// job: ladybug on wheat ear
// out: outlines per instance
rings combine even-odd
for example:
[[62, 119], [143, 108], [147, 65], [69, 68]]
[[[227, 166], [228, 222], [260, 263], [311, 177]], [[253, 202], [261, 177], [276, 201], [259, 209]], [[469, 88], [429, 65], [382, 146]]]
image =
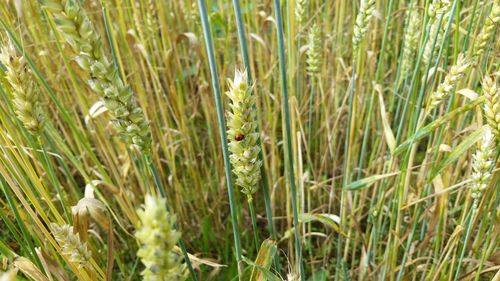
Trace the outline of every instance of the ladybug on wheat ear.
[[238, 141], [242, 141], [245, 137], [244, 135], [240, 133], [236, 133], [235, 136], [235, 140]]

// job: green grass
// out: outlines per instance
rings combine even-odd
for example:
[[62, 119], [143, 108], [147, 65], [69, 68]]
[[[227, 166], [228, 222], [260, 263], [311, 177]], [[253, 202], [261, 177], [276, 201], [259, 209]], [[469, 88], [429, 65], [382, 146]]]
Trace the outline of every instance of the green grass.
[[[177, 227], [182, 235], [174, 254], [191, 258], [186, 270], [188, 280], [391, 280], [499, 280], [500, 216], [498, 141], [495, 146], [492, 167], [481, 197], [475, 202], [472, 197], [474, 153], [479, 149], [486, 122], [483, 76], [490, 75], [499, 86], [499, 25], [491, 10], [499, 1], [449, 0], [450, 16], [429, 13], [433, 0], [374, 0], [375, 9], [356, 51], [352, 41], [357, 16], [364, 1], [304, 0], [305, 17], [300, 25], [295, 11], [298, 1], [202, 0], [170, 1], [123, 0], [77, 1], [83, 7], [100, 36], [106, 54], [122, 79], [130, 86], [151, 125], [153, 154], [145, 158], [136, 147], [127, 147], [110, 122], [110, 112], [90, 112], [100, 97], [86, 84], [90, 74], [80, 69], [52, 14], [43, 8], [43, 1], [3, 1], [0, 5], [0, 48], [12, 44], [25, 59], [31, 78], [41, 92], [47, 123], [41, 135], [31, 135], [16, 116], [12, 89], [4, 76], [6, 69], [0, 64], [0, 260], [0, 272], [15, 268], [19, 280], [140, 280], [144, 266], [136, 255], [139, 245], [133, 235], [140, 224], [136, 211], [148, 193], [158, 193], [168, 198], [168, 210], [177, 217]], [[233, 79], [235, 69], [246, 70], [256, 101], [262, 178], [250, 204], [234, 182], [226, 124], [228, 79]], [[86, 228], [79, 230], [93, 255], [84, 268], [69, 261], [51, 234], [50, 223], [77, 225], [77, 220], [71, 209], [91, 191], [104, 206], [112, 227], [109, 231], [93, 216]], [[462, 53], [476, 62], [449, 88], [449, 94], [437, 108], [427, 111], [431, 97]], [[321, 62], [318, 73], [311, 75], [307, 70], [308, 33], [314, 24], [319, 25]], [[420, 18], [418, 40], [413, 56], [405, 58], [403, 48], [410, 6]], [[495, 20], [480, 57], [473, 58], [483, 28]], [[433, 51], [428, 64], [424, 58], [425, 47]], [[439, 36], [430, 31], [433, 23], [439, 26]], [[402, 74], [402, 65], [409, 61], [411, 68]]]

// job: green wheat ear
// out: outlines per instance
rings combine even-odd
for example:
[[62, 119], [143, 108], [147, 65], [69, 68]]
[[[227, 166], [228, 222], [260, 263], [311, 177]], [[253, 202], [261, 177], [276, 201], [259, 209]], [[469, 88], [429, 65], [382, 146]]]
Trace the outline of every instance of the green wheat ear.
[[157, 197], [150, 195], [146, 195], [144, 207], [137, 211], [140, 222], [140, 224], [135, 235], [140, 245], [137, 255], [141, 260], [146, 268], [141, 273], [145, 281], [166, 280], [179, 281], [186, 280], [187, 276], [186, 268], [177, 254], [173, 252], [175, 246], [179, 240], [181, 235], [174, 227], [176, 217], [170, 214], [166, 209], [166, 199]]
[[473, 52], [472, 56], [475, 61], [485, 52], [486, 45], [492, 36], [495, 30], [496, 26], [500, 21], [500, 0], [495, 0], [492, 9], [490, 13], [487, 17], [483, 26], [473, 46]]
[[432, 59], [433, 52], [438, 49], [438, 47], [442, 40], [447, 22], [450, 15], [451, 4], [450, 0], [434, 0], [429, 6], [429, 12], [428, 10], [430, 29], [427, 42], [425, 46], [423, 55], [422, 56], [423, 66], [427, 65]]
[[497, 81], [488, 75], [483, 78], [482, 82], [483, 94], [485, 98], [485, 101], [483, 109], [486, 120], [488, 124], [491, 128], [498, 144], [500, 141], [500, 89], [497, 85]]
[[230, 160], [233, 168], [233, 172], [236, 176], [236, 184], [242, 188], [242, 192], [248, 195], [255, 193], [257, 184], [261, 177], [260, 172], [261, 162], [258, 157], [260, 150], [258, 143], [259, 137], [257, 130], [257, 121], [255, 111], [255, 97], [252, 93], [252, 87], [248, 85], [245, 72], [236, 71], [234, 79], [229, 81], [230, 90], [225, 93], [230, 99], [230, 110], [227, 114], [228, 137], [229, 141]]
[[471, 190], [471, 196], [474, 200], [473, 208], [477, 208], [480, 198], [484, 191], [488, 186], [491, 175], [490, 171], [493, 165], [493, 161], [494, 154], [493, 143], [494, 139], [491, 128], [486, 124], [483, 137], [479, 148], [473, 156], [472, 167], [473, 168]]
[[433, 109], [437, 107], [449, 96], [452, 91], [457, 85], [460, 80], [465, 74], [471, 64], [471, 60], [467, 58], [464, 54], [460, 53], [458, 56], [456, 64], [451, 67], [450, 72], [446, 76], [444, 80], [431, 95], [429, 107], [427, 109], [427, 114]]
[[360, 0], [360, 9], [357, 15], [353, 33], [352, 44], [353, 42], [353, 53], [355, 57], [358, 52], [361, 43], [367, 31], [369, 23], [373, 15], [375, 8], [375, 4], [376, 4], [375, 0]]
[[[400, 79], [403, 79], [407, 76], [414, 62], [415, 55], [414, 55], [417, 49], [420, 32], [420, 16], [414, 5], [408, 7], [406, 15], [409, 18], [406, 31], [404, 36], [403, 47], [403, 58], [401, 68], [401, 75]], [[401, 80], [397, 83], [401, 83]]]
[[87, 244], [81, 240], [78, 234], [74, 232], [74, 228], [68, 224], [60, 225], [53, 223], [52, 222], [51, 226], [54, 237], [58, 243], [61, 248], [62, 253], [70, 262], [74, 263], [79, 266], [85, 266], [91, 258], [91, 253], [87, 246]]
[[117, 70], [104, 54], [100, 37], [94, 29], [90, 20], [84, 11], [75, 0], [45, 0], [43, 4], [46, 9], [51, 12], [58, 29], [62, 34], [68, 43], [78, 54], [75, 58], [76, 61], [81, 68], [88, 72], [91, 78], [88, 82], [89, 86], [99, 95], [110, 112], [112, 117], [112, 122], [121, 137], [127, 144], [137, 146], [143, 154], [147, 156], [151, 154], [151, 133], [149, 125], [141, 108], [140, 108], [130, 87], [126, 86], [124, 82], [118, 74]]
[[295, 15], [297, 23], [299, 27], [300, 30], [304, 24], [306, 20], [306, 7], [308, 3], [308, 0], [297, 0], [296, 2], [295, 11]]
[[5, 68], [5, 79], [7, 83], [6, 87], [11, 89], [13, 97], [12, 101], [15, 112], [18, 118], [27, 130], [34, 135], [39, 135], [44, 128], [45, 122], [45, 115], [41, 103], [41, 94], [31, 75], [30, 71], [27, 67], [26, 62], [23, 56], [18, 56], [13, 46], [8, 45], [0, 50], [0, 62]]
[[307, 60], [306, 58], [307, 65], [306, 70], [309, 75], [314, 75], [320, 72], [321, 62], [321, 33], [319, 27], [315, 23], [311, 28], [308, 34], [308, 43], [309, 47], [307, 50]]

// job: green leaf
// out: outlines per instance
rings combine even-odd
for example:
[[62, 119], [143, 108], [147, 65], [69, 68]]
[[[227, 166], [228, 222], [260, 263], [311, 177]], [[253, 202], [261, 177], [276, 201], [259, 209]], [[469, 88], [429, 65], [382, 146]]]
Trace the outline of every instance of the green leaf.
[[307, 281], [326, 281], [328, 277], [328, 272], [326, 270], [322, 269], [322, 270], [318, 272], [314, 272], [311, 277], [309, 277]]
[[484, 126], [471, 134], [466, 138], [449, 153], [439, 164], [436, 169], [433, 170], [429, 179], [431, 182], [437, 175], [441, 173], [443, 169], [454, 162], [459, 158], [464, 155], [465, 152], [481, 138], [484, 132]]
[[432, 122], [426, 126], [417, 131], [414, 135], [410, 137], [404, 142], [395, 149], [393, 154], [396, 155], [400, 154], [410, 147], [414, 143], [419, 140], [425, 137], [431, 133], [437, 128], [443, 125], [448, 121], [454, 118], [458, 115], [471, 109], [480, 104], [484, 101], [484, 97], [480, 97], [475, 100], [461, 107], [456, 109], [441, 117]]
[[331, 214], [318, 214], [304, 213], [299, 215], [299, 221], [302, 223], [306, 223], [314, 221], [317, 221], [322, 223], [330, 227], [335, 231], [343, 235], [347, 235], [340, 229], [340, 219], [338, 216]]
[[392, 173], [380, 175], [375, 175], [364, 178], [353, 182], [349, 184], [345, 187], [345, 189], [350, 190], [356, 190], [369, 186], [375, 182], [382, 179], [393, 176], [399, 174], [399, 172], [395, 172], [397, 173]]

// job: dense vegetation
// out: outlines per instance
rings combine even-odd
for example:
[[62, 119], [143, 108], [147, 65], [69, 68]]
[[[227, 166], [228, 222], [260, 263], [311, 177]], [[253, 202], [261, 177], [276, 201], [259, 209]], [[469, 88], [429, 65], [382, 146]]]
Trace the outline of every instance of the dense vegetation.
[[499, 0], [232, 0], [86, 0], [2, 0], [0, 8], [0, 280], [246, 280], [398, 280], [500, 280], [500, 202], [499, 183], [500, 111]]

